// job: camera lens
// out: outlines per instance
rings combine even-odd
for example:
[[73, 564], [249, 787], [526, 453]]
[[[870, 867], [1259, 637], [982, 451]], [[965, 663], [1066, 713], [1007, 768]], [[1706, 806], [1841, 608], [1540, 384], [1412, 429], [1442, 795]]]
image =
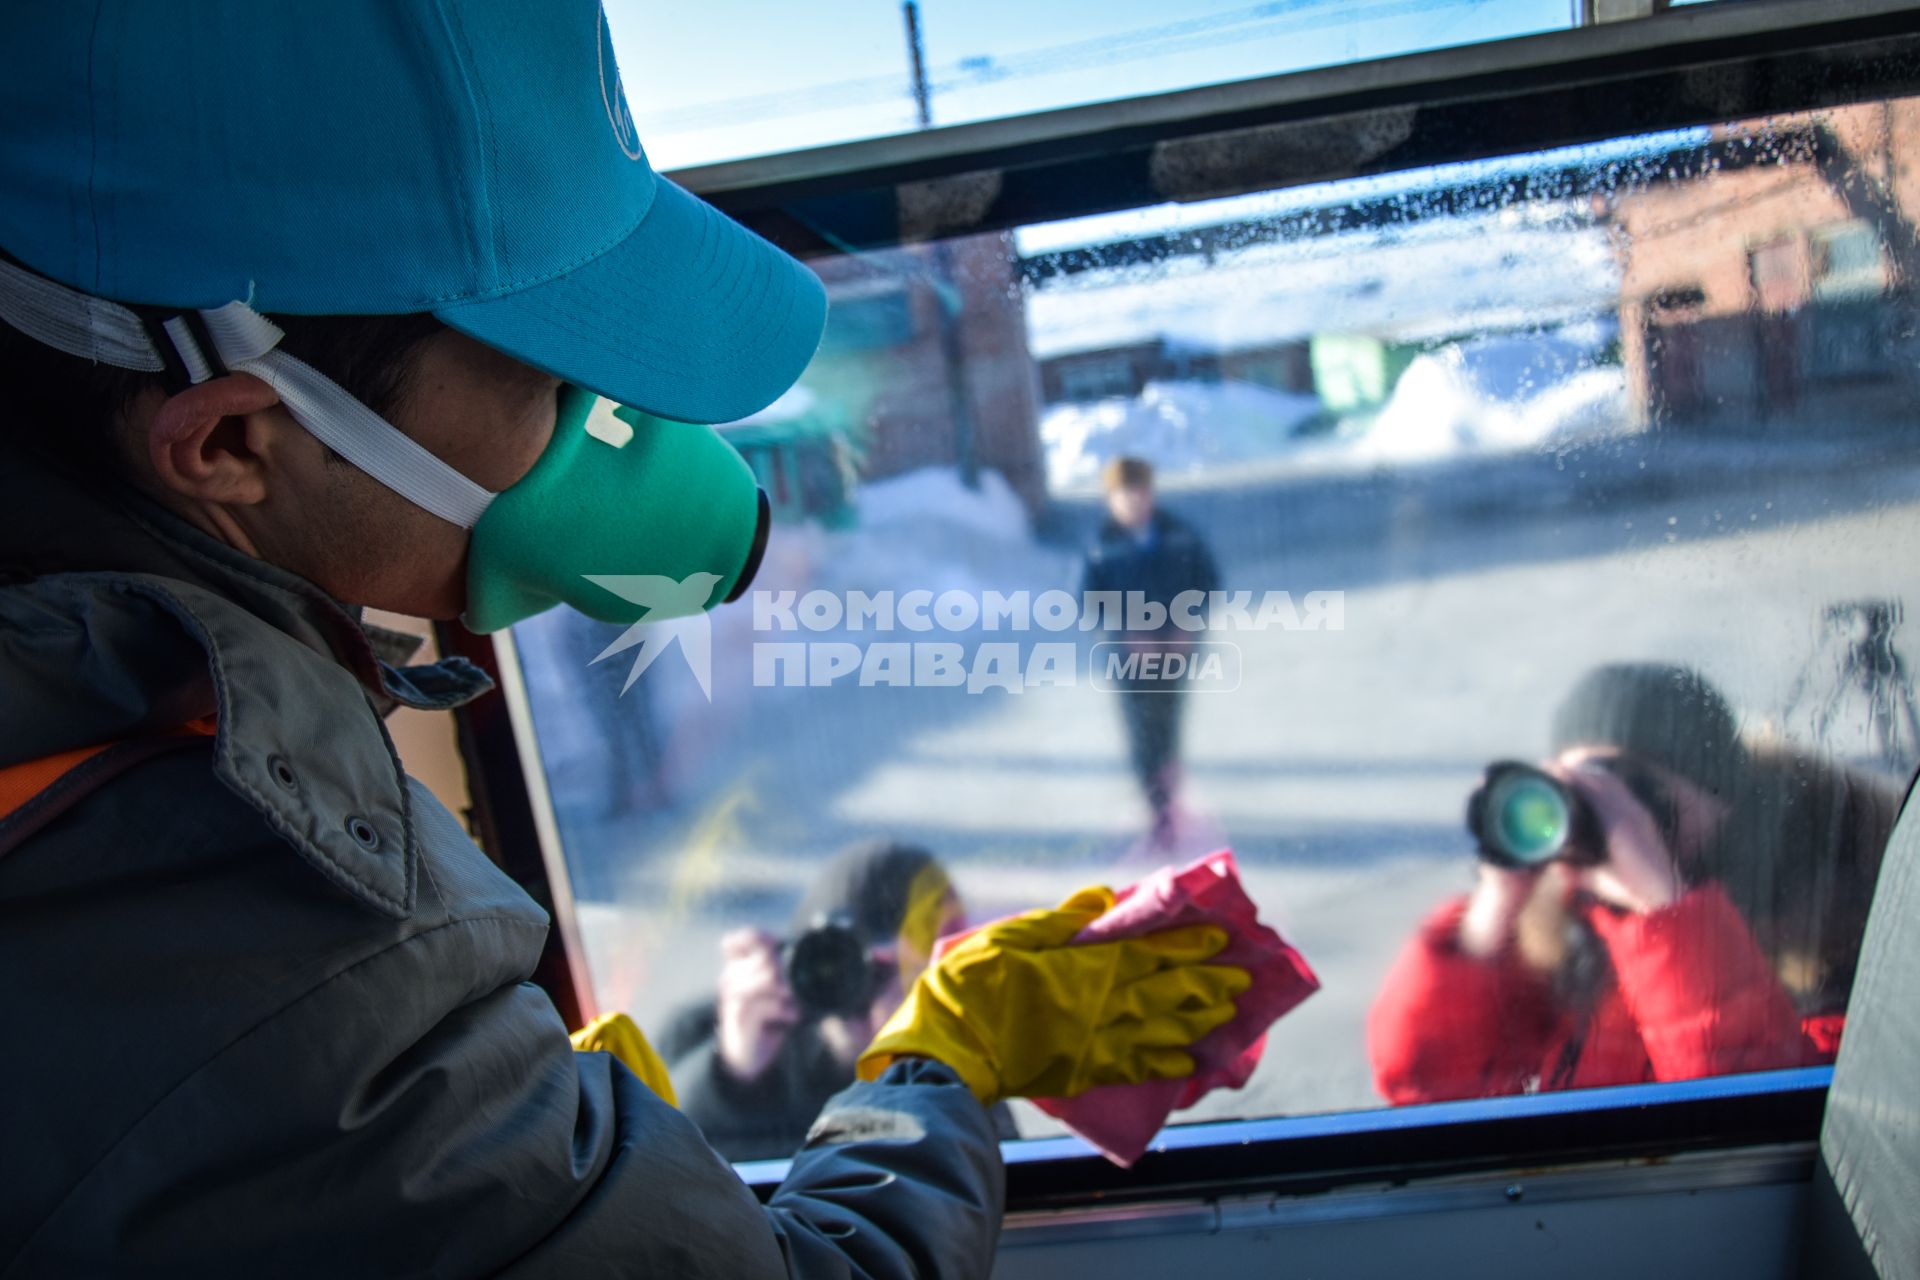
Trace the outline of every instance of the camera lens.
[[801, 1007], [813, 1015], [855, 1016], [866, 1011], [874, 994], [873, 972], [866, 948], [857, 933], [847, 924], [834, 920], [823, 920], [789, 943], [785, 956], [788, 983]]
[[1489, 769], [1485, 783], [1469, 803], [1468, 825], [1484, 852], [1496, 861], [1526, 866], [1538, 865], [1563, 855], [1572, 839], [1575, 817], [1574, 798], [1558, 780], [1531, 766], [1505, 762]]

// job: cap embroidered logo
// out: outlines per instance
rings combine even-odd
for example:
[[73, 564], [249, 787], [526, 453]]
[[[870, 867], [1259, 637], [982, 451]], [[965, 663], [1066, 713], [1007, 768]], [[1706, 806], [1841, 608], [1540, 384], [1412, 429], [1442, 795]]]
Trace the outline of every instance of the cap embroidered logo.
[[621, 150], [629, 159], [640, 160], [643, 154], [639, 138], [626, 101], [603, 7], [598, 9], [598, 68], [601, 93], [608, 119]]

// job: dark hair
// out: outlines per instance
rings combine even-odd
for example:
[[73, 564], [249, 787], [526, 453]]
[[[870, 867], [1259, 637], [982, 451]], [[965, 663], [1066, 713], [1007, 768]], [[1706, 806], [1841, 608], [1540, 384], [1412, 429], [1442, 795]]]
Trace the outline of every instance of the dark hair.
[[[164, 387], [161, 375], [100, 364], [50, 348], [0, 321], [0, 395], [9, 406], [9, 436], [81, 475], [124, 474], [124, 451], [116, 434], [129, 403], [146, 389]], [[318, 370], [376, 413], [388, 417], [405, 393], [419, 347], [446, 327], [429, 313], [386, 316], [269, 316], [286, 334], [280, 348]]]
[[1797, 973], [1780, 975], [1804, 1013], [1844, 1009], [1851, 988], [1882, 859], [1901, 806], [1902, 793], [1882, 777], [1780, 741], [1768, 741], [1748, 752], [1748, 783], [1730, 815], [1728, 833], [1712, 850], [1707, 873], [1720, 882], [1751, 927], [1757, 945], [1776, 962], [1795, 956]]
[[852, 846], [838, 853], [812, 882], [794, 914], [792, 924], [794, 935], [812, 926], [821, 916], [841, 914], [869, 946], [891, 941], [901, 928], [916, 881], [928, 867], [940, 871], [938, 861], [925, 849], [915, 845], [879, 840]]

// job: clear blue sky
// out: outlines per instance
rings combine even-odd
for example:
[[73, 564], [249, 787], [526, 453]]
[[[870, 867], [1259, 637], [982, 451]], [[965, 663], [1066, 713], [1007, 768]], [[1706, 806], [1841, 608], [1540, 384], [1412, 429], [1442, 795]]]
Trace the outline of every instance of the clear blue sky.
[[[937, 124], [956, 123], [1562, 28], [1569, 25], [1576, 0], [1203, 0], [1174, 6], [1159, 0], [923, 0], [921, 14]], [[913, 129], [902, 12], [898, 0], [816, 0], [809, 4], [771, 4], [766, 0], [708, 0], [674, 5], [604, 0], [629, 101], [652, 162], [665, 169]]]

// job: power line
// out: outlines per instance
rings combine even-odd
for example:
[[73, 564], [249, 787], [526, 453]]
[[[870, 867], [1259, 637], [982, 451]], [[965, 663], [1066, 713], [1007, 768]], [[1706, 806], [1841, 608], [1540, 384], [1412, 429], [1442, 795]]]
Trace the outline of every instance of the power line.
[[[1264, 3], [1230, 11], [1014, 53], [1003, 58], [966, 58], [928, 68], [932, 92], [945, 93], [1095, 65], [1192, 52], [1232, 42], [1256, 40], [1348, 22], [1371, 21], [1418, 12], [1434, 12], [1434, 0], [1381, 0], [1355, 6], [1344, 0], [1268, 0]], [[899, 75], [875, 75], [645, 113], [645, 126], [671, 132], [692, 132], [777, 116], [804, 115], [900, 99], [905, 81]], [[1478, 8], [1488, 0], [1443, 0], [1444, 7]]]
[[[1237, 10], [1020, 52], [1001, 60], [968, 58], [930, 68], [933, 91], [942, 92], [1039, 74], [1075, 63], [1084, 64], [1130, 49], [1135, 57], [1158, 52], [1154, 44], [1211, 28], [1219, 34], [1208, 45], [1247, 38], [1246, 25], [1284, 16], [1291, 12], [1324, 9], [1342, 4], [1342, 0], [1272, 0]], [[880, 75], [694, 105], [648, 116], [648, 123], [656, 127], [713, 127], [779, 114], [810, 113], [899, 98], [902, 81], [895, 75]], [[1325, 21], [1277, 27], [1266, 34], [1323, 25]], [[1406, 2], [1391, 6], [1396, 13], [1408, 7]], [[1354, 17], [1352, 13], [1335, 13], [1333, 17]], [[1456, 0], [1475, 5], [1483, 0]], [[1176, 52], [1199, 46], [1186, 44]]]
[[[1432, 10], [1431, 0], [1402, 0], [1359, 8], [1339, 7], [1344, 0], [1276, 0], [1244, 11], [1175, 23], [1016, 54], [989, 64], [978, 73], [987, 82], [1116, 60], [1115, 55], [1154, 56], [1326, 25], [1333, 19], [1352, 20], [1394, 15], [1416, 9]], [[1305, 15], [1302, 19], [1290, 22], [1275, 21], [1304, 10], [1324, 9], [1333, 6], [1334, 13]], [[1456, 0], [1461, 3], [1476, 4], [1482, 0]], [[1266, 25], [1266, 31], [1251, 29]]]
[[[1375, 20], [1416, 12], [1433, 12], [1433, 0], [1381, 0], [1377, 2], [1324, 15], [1309, 15], [1296, 21], [1264, 23], [1264, 29], [1237, 29], [1183, 39], [1171, 38], [1127, 38], [1123, 45], [1068, 51], [1072, 46], [1060, 46], [1057, 51], [1038, 51], [1030, 55], [1016, 55], [993, 68], [1009, 67], [1010, 74], [981, 77], [981, 82], [1069, 69], [1105, 61], [1188, 52], [1234, 41], [1258, 39], [1331, 25], [1333, 21]], [[1458, 4], [1473, 8], [1486, 0], [1454, 0]], [[1118, 59], [1115, 55], [1130, 47], [1134, 51]]]

